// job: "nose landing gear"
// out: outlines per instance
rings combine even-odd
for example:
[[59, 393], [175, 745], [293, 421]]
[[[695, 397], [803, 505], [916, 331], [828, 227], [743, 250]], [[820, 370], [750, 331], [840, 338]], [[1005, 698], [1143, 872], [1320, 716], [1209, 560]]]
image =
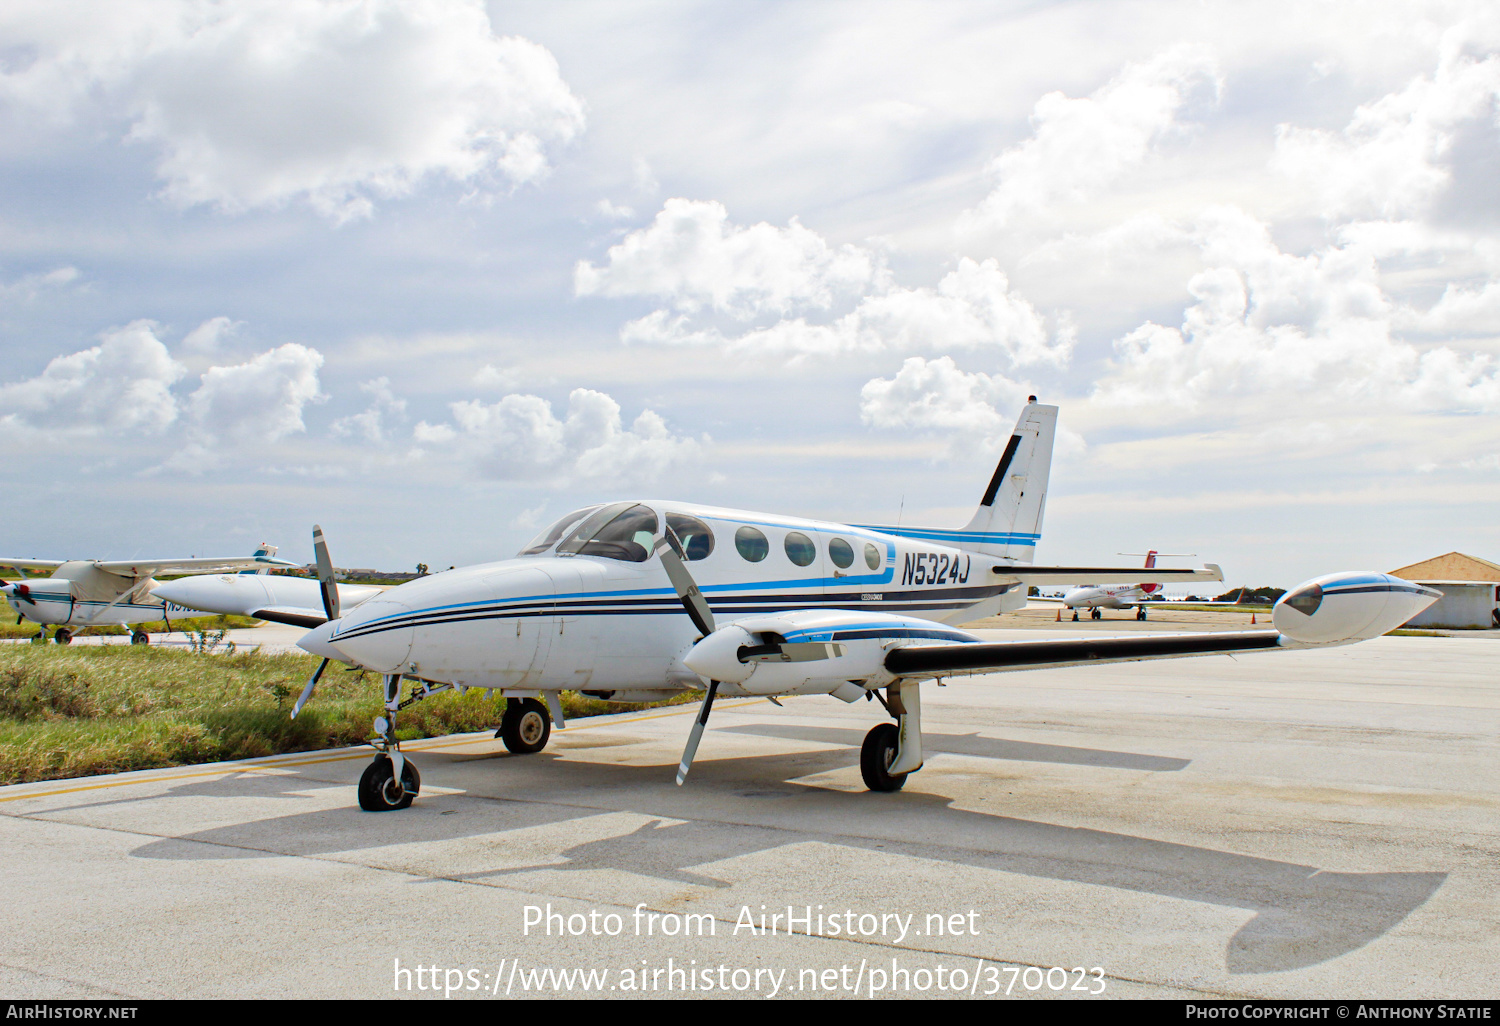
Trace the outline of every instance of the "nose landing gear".
[[358, 787], [359, 805], [366, 811], [392, 811], [409, 807], [420, 789], [420, 775], [413, 764], [403, 759], [400, 784], [397, 783], [392, 759], [382, 752], [367, 768], [362, 775]]
[[424, 682], [405, 702], [400, 700], [401, 674], [384, 674], [382, 680], [386, 714], [374, 720], [375, 739], [371, 742], [377, 750], [376, 757], [363, 773], [358, 788], [358, 798], [361, 809], [372, 812], [392, 811], [409, 807], [420, 790], [420, 773], [401, 753], [395, 731], [395, 717], [400, 709], [440, 691], [448, 690], [452, 685], [430, 686]]

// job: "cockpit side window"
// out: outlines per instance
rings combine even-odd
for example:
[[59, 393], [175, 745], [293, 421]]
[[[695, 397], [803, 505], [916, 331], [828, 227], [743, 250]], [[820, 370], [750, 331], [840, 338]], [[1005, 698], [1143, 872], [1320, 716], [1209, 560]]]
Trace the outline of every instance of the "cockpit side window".
[[552, 547], [564, 534], [568, 529], [590, 514], [600, 509], [599, 504], [571, 512], [556, 522], [544, 532], [536, 537], [517, 554], [521, 556], [543, 553]]
[[658, 520], [655, 512], [642, 504], [617, 503], [601, 509], [589, 517], [558, 546], [558, 554], [571, 553], [582, 555], [592, 555], [632, 562], [646, 562], [657, 534]]
[[667, 523], [683, 547], [687, 560], [691, 561], [702, 560], [712, 553], [715, 541], [713, 533], [706, 523], [699, 519], [682, 513], [669, 512], [665, 515]]

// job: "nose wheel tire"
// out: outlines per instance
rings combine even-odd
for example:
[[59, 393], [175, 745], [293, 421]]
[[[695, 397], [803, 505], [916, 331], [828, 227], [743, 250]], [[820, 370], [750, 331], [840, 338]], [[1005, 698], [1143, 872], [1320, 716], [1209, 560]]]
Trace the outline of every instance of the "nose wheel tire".
[[552, 727], [550, 714], [546, 706], [538, 700], [528, 698], [520, 700], [508, 700], [497, 737], [501, 738], [509, 751], [516, 754], [531, 754], [541, 751], [549, 740]]
[[365, 770], [359, 782], [358, 795], [360, 807], [366, 811], [377, 812], [405, 809], [411, 805], [420, 788], [420, 775], [410, 760], [404, 763], [401, 784], [397, 784], [390, 758], [382, 753]]
[[899, 731], [896, 725], [891, 723], [882, 723], [871, 729], [866, 736], [862, 745], [860, 762], [861, 774], [869, 790], [881, 792], [893, 792], [901, 789], [906, 781], [908, 774], [891, 775], [888, 769], [895, 757], [899, 743]]

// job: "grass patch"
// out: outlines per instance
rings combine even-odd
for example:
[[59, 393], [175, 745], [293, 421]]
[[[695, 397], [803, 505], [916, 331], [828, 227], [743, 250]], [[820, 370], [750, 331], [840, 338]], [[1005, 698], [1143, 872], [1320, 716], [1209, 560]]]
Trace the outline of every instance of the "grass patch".
[[[362, 672], [343, 672], [334, 664], [324, 673], [313, 700], [293, 722], [289, 710], [319, 660], [303, 654], [207, 654], [137, 646], [72, 647], [0, 645], [0, 784], [6, 784], [273, 755], [358, 744], [371, 737], [371, 721], [382, 712], [379, 676]], [[481, 690], [462, 696], [449, 692], [422, 701], [400, 713], [398, 737], [408, 740], [498, 727], [505, 700], [486, 701]], [[654, 706], [607, 703], [564, 691], [562, 698], [565, 714], [571, 718], [693, 701], [694, 692]]]
[[[171, 632], [182, 633], [249, 628], [259, 626], [260, 620], [236, 615], [207, 615], [170, 620]], [[163, 620], [127, 626], [105, 625], [70, 629], [75, 637], [98, 636], [104, 635], [115, 636], [127, 635], [138, 629], [151, 634], [168, 633], [168, 625]], [[29, 620], [18, 625], [12, 617], [0, 621], [0, 638], [32, 638], [39, 632], [39, 625]], [[13, 612], [8, 605], [0, 604], [0, 613]], [[49, 640], [55, 627], [49, 624], [46, 628]]]

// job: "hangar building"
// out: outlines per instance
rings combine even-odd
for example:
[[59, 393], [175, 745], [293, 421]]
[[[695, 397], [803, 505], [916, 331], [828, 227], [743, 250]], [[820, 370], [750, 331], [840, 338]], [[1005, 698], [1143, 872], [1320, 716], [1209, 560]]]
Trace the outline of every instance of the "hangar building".
[[1391, 571], [1392, 575], [1443, 591], [1444, 597], [1409, 621], [1405, 626], [1414, 627], [1469, 628], [1500, 627], [1500, 566], [1487, 560], [1457, 552], [1450, 553]]

